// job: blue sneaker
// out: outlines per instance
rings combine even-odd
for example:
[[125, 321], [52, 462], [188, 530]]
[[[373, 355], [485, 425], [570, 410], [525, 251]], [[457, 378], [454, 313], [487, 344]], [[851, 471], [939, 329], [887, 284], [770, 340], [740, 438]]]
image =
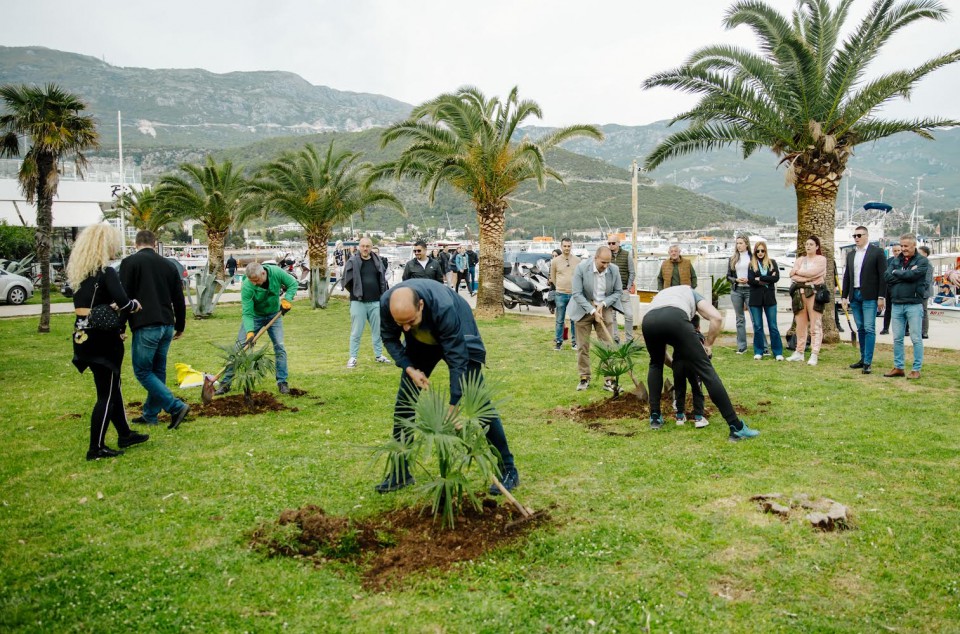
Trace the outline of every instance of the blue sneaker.
[[740, 430], [735, 430], [731, 429], [729, 439], [730, 441], [735, 442], [742, 440], [754, 438], [760, 434], [759, 430], [750, 429], [745, 422], [741, 420], [742, 426]]
[[661, 429], [664, 424], [664, 420], [661, 414], [651, 414], [650, 419], [650, 430], [657, 430]]
[[[511, 491], [519, 485], [519, 475], [516, 468], [511, 468], [504, 473], [501, 483], [507, 491]], [[500, 495], [501, 493], [499, 489], [496, 485], [491, 485], [489, 492], [490, 495]]]

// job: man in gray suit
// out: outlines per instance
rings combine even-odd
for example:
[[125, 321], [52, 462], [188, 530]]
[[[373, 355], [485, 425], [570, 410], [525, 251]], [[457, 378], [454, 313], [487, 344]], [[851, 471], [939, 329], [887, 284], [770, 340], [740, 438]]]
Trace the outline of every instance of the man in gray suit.
[[[616, 322], [614, 311], [624, 312], [621, 302], [622, 286], [620, 272], [616, 265], [611, 264], [612, 256], [611, 250], [605, 246], [601, 246], [597, 250], [594, 258], [585, 260], [578, 265], [573, 276], [571, 299], [567, 306], [566, 317], [575, 322], [576, 337], [578, 342], [577, 360], [580, 379], [577, 390], [584, 390], [588, 387], [591, 374], [590, 357], [590, 344], [591, 330], [596, 329], [599, 337], [604, 341], [613, 343], [610, 337]], [[613, 392], [613, 379], [607, 377], [603, 388]], [[601, 323], [605, 324], [606, 330], [601, 327]]]

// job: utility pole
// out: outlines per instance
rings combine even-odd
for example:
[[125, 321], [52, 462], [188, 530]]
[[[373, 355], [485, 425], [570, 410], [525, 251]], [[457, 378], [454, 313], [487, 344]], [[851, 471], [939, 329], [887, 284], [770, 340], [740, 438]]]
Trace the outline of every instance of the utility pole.
[[[118, 109], [117, 117], [118, 123], [118, 139], [119, 161], [120, 189], [121, 202], [124, 192], [124, 168], [122, 142], [121, 113]], [[126, 239], [125, 212], [121, 207], [119, 216], [120, 220], [121, 246], [121, 258], [125, 255]]]
[[631, 256], [634, 261], [634, 269], [638, 270], [638, 260], [637, 255], [638, 248], [637, 244], [638, 222], [638, 169], [637, 161], [633, 159], [632, 164], [632, 223]]

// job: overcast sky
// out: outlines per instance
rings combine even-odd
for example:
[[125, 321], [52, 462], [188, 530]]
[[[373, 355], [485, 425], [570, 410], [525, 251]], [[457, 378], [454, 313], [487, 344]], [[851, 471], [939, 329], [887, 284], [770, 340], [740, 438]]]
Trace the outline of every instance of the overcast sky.
[[[342, 90], [382, 94], [413, 104], [470, 83], [488, 94], [504, 96], [514, 84], [520, 87], [520, 96], [540, 102], [546, 126], [585, 123], [638, 125], [670, 117], [693, 104], [693, 98], [664, 88], [644, 92], [639, 85], [648, 75], [677, 66], [698, 46], [729, 41], [753, 47], [749, 29], [722, 30], [721, 21], [729, 0], [608, 0], [478, 0], [470, 3], [453, 0], [165, 0], [157, 2], [49, 0], [7, 1], [2, 11], [4, 27], [0, 43], [10, 46], [36, 45], [95, 56], [115, 66], [158, 68], [203, 68], [217, 73], [256, 70], [282, 70], [297, 73], [312, 83]], [[960, 46], [960, 6], [949, 0], [955, 11], [946, 22], [914, 25], [895, 38], [875, 66], [875, 72], [908, 67]], [[939, 116], [960, 119], [960, 64], [935, 73], [916, 89], [911, 101], [889, 106], [885, 114], [898, 117]], [[784, 13], [792, 10], [795, 0], [767, 0]], [[855, 0], [854, 17], [864, 14], [873, 0]]]

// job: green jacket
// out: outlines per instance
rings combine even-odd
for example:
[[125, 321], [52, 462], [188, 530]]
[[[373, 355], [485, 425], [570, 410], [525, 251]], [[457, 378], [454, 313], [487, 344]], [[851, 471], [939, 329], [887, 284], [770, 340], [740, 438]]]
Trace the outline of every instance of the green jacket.
[[278, 266], [266, 265], [264, 269], [268, 276], [264, 287], [256, 285], [248, 279], [244, 279], [241, 290], [242, 315], [245, 332], [255, 332], [254, 317], [271, 317], [280, 311], [280, 298], [282, 293], [289, 302], [293, 300], [298, 289], [298, 284], [296, 279]]

